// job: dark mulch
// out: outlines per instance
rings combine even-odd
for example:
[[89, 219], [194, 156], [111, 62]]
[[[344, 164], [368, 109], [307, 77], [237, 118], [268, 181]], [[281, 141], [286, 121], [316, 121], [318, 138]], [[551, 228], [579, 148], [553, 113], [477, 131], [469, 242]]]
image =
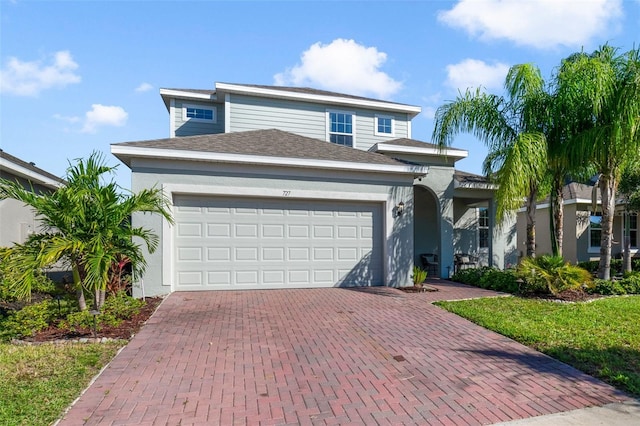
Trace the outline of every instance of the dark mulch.
[[57, 327], [53, 325], [46, 329], [25, 340], [35, 342], [44, 342], [58, 340], [67, 340], [96, 337], [100, 338], [104, 337], [114, 339], [123, 339], [128, 340], [136, 333], [153, 313], [161, 302], [163, 298], [157, 297], [152, 298], [146, 298], [146, 304], [141, 308], [139, 313], [135, 315], [131, 318], [122, 322], [119, 326], [115, 327], [103, 326], [94, 337], [92, 329], [86, 329], [71, 331]]
[[581, 302], [593, 300], [598, 299], [604, 297], [599, 294], [590, 294], [582, 290], [566, 290], [555, 295], [538, 294], [526, 296], [526, 297], [533, 298], [563, 302]]
[[438, 291], [438, 289], [427, 285], [422, 286], [398, 287], [398, 289], [406, 293], [414, 293], [433, 292]]

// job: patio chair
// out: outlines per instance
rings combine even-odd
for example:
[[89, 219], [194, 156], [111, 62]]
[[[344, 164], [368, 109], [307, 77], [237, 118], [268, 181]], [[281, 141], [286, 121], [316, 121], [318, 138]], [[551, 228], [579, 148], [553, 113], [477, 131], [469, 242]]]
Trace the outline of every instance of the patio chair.
[[437, 276], [439, 263], [437, 254], [429, 253], [424, 253], [420, 255], [421, 262], [424, 268], [428, 273], [430, 277], [433, 272], [433, 276]]
[[454, 271], [456, 272], [463, 269], [477, 268], [479, 260], [477, 256], [469, 255], [471, 254], [462, 253], [460, 254], [454, 254]]

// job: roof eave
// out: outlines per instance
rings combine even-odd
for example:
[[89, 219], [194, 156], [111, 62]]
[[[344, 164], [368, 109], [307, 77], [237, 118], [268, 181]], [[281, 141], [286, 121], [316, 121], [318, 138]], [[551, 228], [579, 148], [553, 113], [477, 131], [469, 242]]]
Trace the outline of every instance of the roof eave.
[[286, 91], [275, 88], [268, 88], [247, 86], [227, 83], [216, 83], [216, 92], [226, 92], [273, 98], [288, 99], [310, 102], [320, 102], [326, 104], [344, 105], [354, 107], [368, 108], [408, 114], [412, 118], [421, 113], [421, 107], [394, 103], [390, 102], [372, 100], [356, 99], [338, 96], [293, 92]]
[[368, 172], [377, 173], [383, 172], [397, 174], [404, 174], [418, 176], [426, 174], [429, 168], [425, 166], [403, 165], [393, 165], [373, 163], [364, 163], [328, 160], [292, 158], [288, 157], [278, 157], [255, 155], [221, 153], [198, 151], [134, 147], [118, 145], [111, 145], [111, 153], [131, 168], [131, 158], [163, 159], [216, 162], [242, 164], [256, 164], [270, 166], [323, 169]]
[[41, 185], [53, 190], [62, 187], [64, 183], [19, 165], [0, 157], [0, 168], [29, 181], [35, 184]]
[[468, 157], [468, 150], [451, 149], [447, 148], [443, 150], [439, 150], [438, 148], [426, 147], [418, 147], [406, 146], [382, 143], [377, 143], [368, 151], [383, 153], [402, 153], [420, 155], [438, 156], [452, 158], [456, 161]]

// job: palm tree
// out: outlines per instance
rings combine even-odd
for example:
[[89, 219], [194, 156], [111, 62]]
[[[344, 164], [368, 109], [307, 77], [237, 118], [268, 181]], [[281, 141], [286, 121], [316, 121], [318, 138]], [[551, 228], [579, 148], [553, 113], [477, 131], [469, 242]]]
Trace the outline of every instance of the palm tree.
[[159, 237], [146, 229], [132, 227], [130, 219], [132, 212], [158, 213], [171, 221], [166, 202], [160, 189], [148, 189], [135, 194], [123, 194], [121, 189], [113, 182], [104, 183], [103, 176], [114, 171], [116, 167], [106, 166], [101, 154], [94, 152], [87, 160], [79, 160], [67, 169], [66, 185], [50, 194], [37, 194], [24, 188], [16, 182], [0, 181], [0, 198], [14, 198], [33, 208], [44, 227], [44, 232], [32, 235], [24, 244], [17, 244], [11, 248], [5, 258], [10, 267], [22, 271], [13, 288], [16, 296], [29, 297], [35, 272], [58, 261], [67, 262], [71, 266], [80, 309], [85, 309], [84, 290], [92, 292], [94, 297], [94, 308], [98, 310], [104, 301], [105, 291], [113, 265], [127, 259], [131, 262], [134, 275], [143, 273], [146, 263], [139, 245], [132, 240], [137, 236], [147, 247], [150, 252], [156, 251]]
[[483, 92], [479, 88], [474, 92], [468, 90], [453, 101], [439, 107], [436, 113], [432, 140], [442, 148], [450, 145], [457, 134], [461, 132], [471, 132], [488, 146], [489, 152], [484, 164], [484, 172], [498, 184], [496, 196], [497, 211], [496, 218], [500, 224], [506, 216], [522, 206], [522, 200], [526, 197], [526, 216], [527, 220], [526, 249], [526, 256], [535, 256], [535, 221], [536, 201], [545, 192], [545, 183], [548, 175], [547, 140], [545, 133], [550, 117], [548, 106], [551, 99], [545, 90], [545, 84], [538, 68], [531, 64], [514, 65], [509, 71], [505, 83], [507, 97], [501, 97]]
[[570, 140], [566, 148], [567, 157], [572, 164], [590, 163], [600, 175], [599, 183], [602, 205], [602, 231], [600, 257], [600, 278], [610, 279], [611, 248], [613, 233], [613, 219], [615, 211], [615, 197], [622, 171], [626, 164], [640, 156], [640, 49], [635, 49], [621, 55], [612, 47], [605, 45], [590, 54], [578, 53], [564, 60], [557, 75], [557, 92], [565, 104], [564, 108], [575, 111], [576, 119], [572, 126]]

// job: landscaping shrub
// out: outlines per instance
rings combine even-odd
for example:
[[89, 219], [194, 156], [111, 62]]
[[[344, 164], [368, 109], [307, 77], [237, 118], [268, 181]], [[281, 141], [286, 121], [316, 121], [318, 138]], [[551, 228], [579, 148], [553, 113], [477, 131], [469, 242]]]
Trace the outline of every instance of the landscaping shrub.
[[587, 270], [564, 261], [563, 257], [557, 256], [544, 255], [536, 258], [524, 258], [518, 267], [518, 275], [524, 282], [526, 288], [536, 288], [540, 286], [542, 279], [545, 284], [546, 291], [554, 295], [567, 290], [573, 290], [592, 285], [592, 279], [591, 274]]
[[412, 278], [414, 286], [421, 286], [424, 282], [426, 279], [428, 274], [427, 271], [418, 266], [414, 266], [413, 271]]
[[593, 286], [587, 290], [589, 293], [605, 295], [622, 295], [626, 294], [625, 288], [621, 285], [620, 281], [613, 281], [600, 279], [596, 279]]
[[494, 268], [488, 268], [483, 271], [479, 281], [479, 287], [497, 291], [511, 293], [517, 293], [519, 289], [517, 278], [513, 270], [501, 270]]
[[[99, 332], [104, 326], [117, 327], [124, 320], [129, 319], [140, 311], [145, 302], [127, 295], [123, 292], [119, 292], [107, 298], [100, 312], [96, 317], [96, 328]], [[94, 324], [94, 317], [89, 311], [85, 311], [75, 312], [68, 315], [65, 320], [61, 322], [60, 326], [71, 331], [79, 331], [93, 328]]]
[[470, 285], [479, 286], [479, 283], [485, 269], [486, 268], [472, 268], [468, 269], [463, 269], [458, 271], [450, 278], [454, 281]]
[[10, 313], [4, 320], [0, 321], [0, 340], [10, 340], [16, 338], [29, 337], [37, 332], [47, 328], [57, 315], [57, 308], [52, 300], [45, 300], [41, 302], [28, 305], [17, 311]]

